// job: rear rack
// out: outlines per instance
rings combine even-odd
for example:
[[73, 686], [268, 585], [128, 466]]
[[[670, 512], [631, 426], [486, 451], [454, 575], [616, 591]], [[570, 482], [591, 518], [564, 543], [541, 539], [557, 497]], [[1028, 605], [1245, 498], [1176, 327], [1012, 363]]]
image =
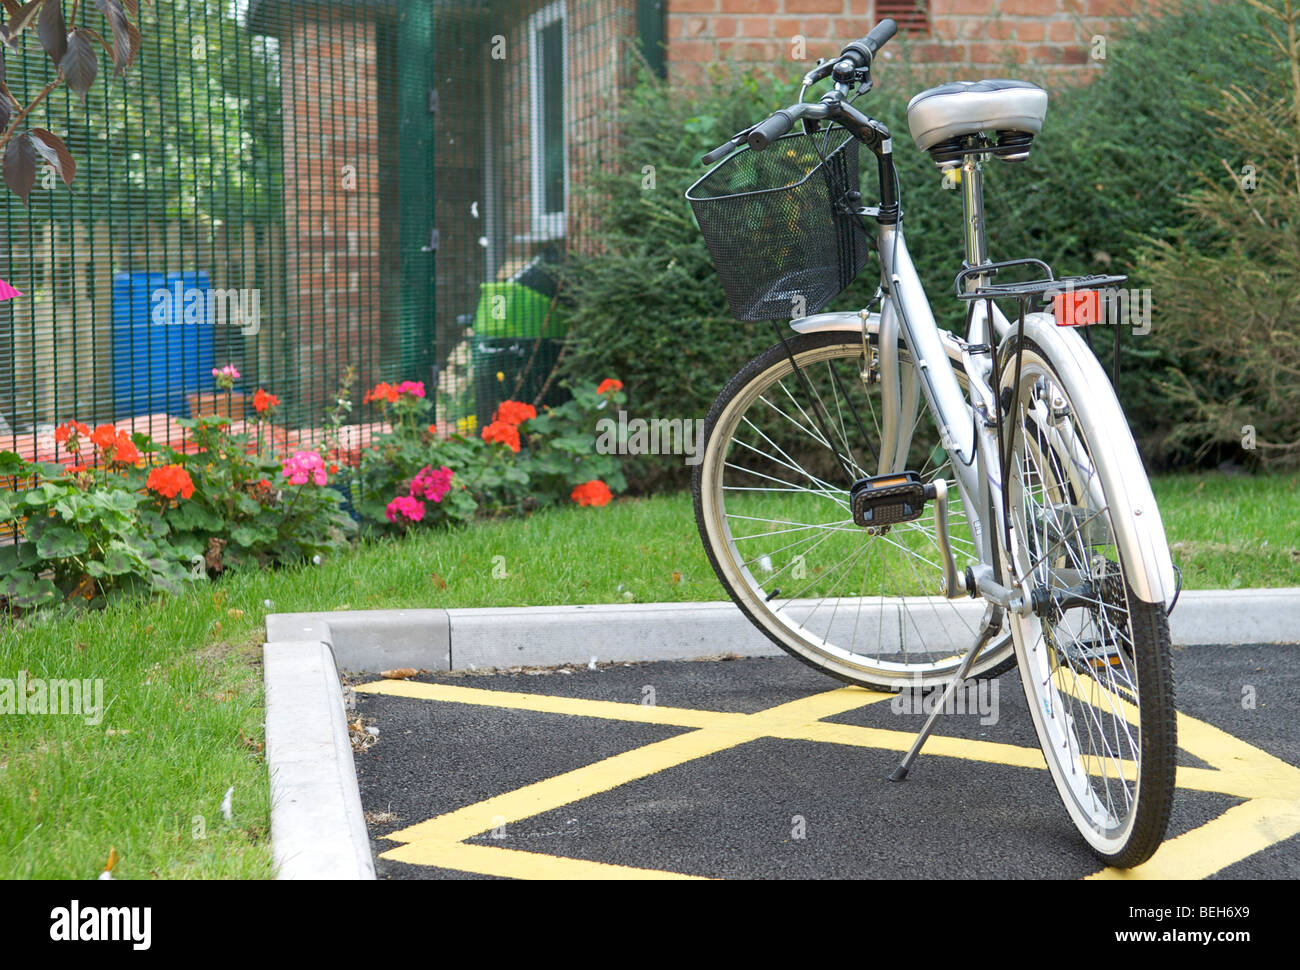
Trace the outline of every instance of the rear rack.
[[[1024, 300], [1036, 297], [1040, 306], [1050, 303], [1052, 296], [1060, 292], [1094, 289], [1113, 285], [1127, 281], [1127, 276], [1101, 274], [1056, 278], [1050, 266], [1041, 260], [1030, 258], [1024, 258], [963, 268], [956, 276], [954, 284], [956, 298], [964, 300], [1015, 298]], [[963, 285], [973, 277], [996, 275], [999, 270], [1024, 265], [1039, 266], [1046, 274], [1046, 278], [1013, 283], [993, 284], [984, 284], [968, 291], [963, 289]]]
[[[1013, 388], [1018, 391], [1023, 357], [1025, 316], [1031, 310], [1053, 305], [1055, 295], [1076, 291], [1093, 290], [1125, 282], [1127, 276], [1098, 274], [1057, 278], [1048, 264], [1036, 258], [1023, 258], [964, 267], [957, 275], [954, 282], [955, 293], [958, 299], [969, 301], [966, 338], [970, 339], [969, 326], [976, 299], [988, 301], [988, 315], [991, 327], [993, 301], [1003, 299], [1016, 299], [1019, 305]], [[1002, 419], [1003, 411], [1014, 415], [1017, 402], [1013, 391], [1010, 401], [1003, 401], [1000, 394], [995, 410], [1001, 482], [1007, 482], [1010, 474], [1010, 450]], [[1046, 277], [1028, 281], [1011, 283], [986, 283], [964, 291], [963, 286], [971, 278], [995, 276], [1000, 270], [1018, 266], [1033, 266], [1041, 269]], [[1111, 377], [1114, 394], [1119, 394], [1120, 326], [1116, 322]], [[1007, 489], [1002, 488], [1003, 520], [1008, 533], [1004, 538], [1009, 549], [1010, 516]], [[995, 347], [993, 362], [994, 382], [1000, 381], [1001, 364]], [[1084, 327], [1085, 340], [1092, 349], [1091, 327]]]

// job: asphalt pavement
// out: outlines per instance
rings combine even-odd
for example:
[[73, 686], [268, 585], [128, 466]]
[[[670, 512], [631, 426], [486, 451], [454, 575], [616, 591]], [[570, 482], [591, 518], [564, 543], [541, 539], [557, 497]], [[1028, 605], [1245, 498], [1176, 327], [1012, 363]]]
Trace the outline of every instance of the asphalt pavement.
[[[964, 711], [946, 715], [905, 783], [886, 778], [925, 717], [887, 696], [845, 686], [785, 657], [621, 664], [515, 673], [422, 675], [408, 682], [354, 675], [358, 716], [378, 731], [376, 743], [354, 757], [379, 879], [591, 876], [746, 878], [965, 878], [1020, 879], [1108, 876], [1071, 824], [1042, 761], [1017, 673], [963, 695]], [[1136, 875], [1182, 878], [1300, 878], [1300, 681], [1294, 671], [1300, 647], [1247, 645], [1186, 647], [1173, 652], [1180, 719], [1179, 785], [1166, 844]]]

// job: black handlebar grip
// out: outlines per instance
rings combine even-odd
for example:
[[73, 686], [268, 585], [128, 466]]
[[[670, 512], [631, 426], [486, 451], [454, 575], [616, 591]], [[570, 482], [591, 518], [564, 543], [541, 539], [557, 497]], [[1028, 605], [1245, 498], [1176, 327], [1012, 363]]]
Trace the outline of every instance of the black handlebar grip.
[[864, 37], [845, 46], [841, 54], [841, 58], [848, 58], [859, 68], [868, 66], [881, 47], [897, 33], [897, 23], [891, 18], [886, 18], [881, 21]]
[[783, 109], [775, 112], [752, 130], [748, 137], [748, 144], [752, 150], [761, 151], [771, 142], [788, 133], [793, 126], [796, 119], [794, 115], [787, 110]]
[[891, 18], [885, 18], [874, 27], [863, 40], [871, 50], [873, 56], [881, 47], [897, 33], [897, 23]]
[[738, 147], [734, 140], [729, 140], [713, 150], [709, 152], [702, 157], [702, 163], [706, 165], [710, 165], [724, 158], [730, 154]]

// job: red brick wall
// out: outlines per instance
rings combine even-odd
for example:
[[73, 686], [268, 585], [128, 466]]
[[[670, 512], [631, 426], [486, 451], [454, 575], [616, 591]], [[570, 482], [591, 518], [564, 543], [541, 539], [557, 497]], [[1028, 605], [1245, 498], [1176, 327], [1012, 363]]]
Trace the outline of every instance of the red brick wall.
[[[364, 364], [376, 356], [370, 342], [374, 296], [379, 290], [380, 192], [376, 26], [371, 20], [320, 20], [313, 11], [302, 9], [282, 42], [287, 299], [289, 315], [298, 331], [292, 334], [301, 374], [334, 374], [335, 362]], [[334, 78], [323, 72], [323, 65], [337, 65]]]
[[[890, 57], [955, 78], [990, 76], [1018, 68], [1038, 69], [1050, 74], [1073, 76], [1086, 72], [1093, 60], [1094, 36], [1103, 36], [1133, 13], [1133, 0], [928, 0], [930, 31], [890, 43]], [[760, 64], [795, 59], [794, 38], [805, 37], [804, 61], [837, 54], [845, 42], [864, 35], [877, 21], [875, 0], [668, 0], [667, 34], [670, 72], [684, 80], [701, 77], [708, 64], [724, 58]]]
[[[613, 141], [619, 90], [629, 80], [623, 67], [625, 47], [634, 34], [633, 6], [621, 0], [567, 0], [565, 29], [567, 65], [564, 108], [570, 191], [567, 208], [567, 237], [581, 244], [582, 229], [592, 218], [582, 186], [588, 174], [603, 162], [599, 152]], [[498, 134], [499, 165], [503, 172], [515, 173], [509, 204], [502, 213], [509, 238], [532, 231], [532, 148], [529, 103], [533, 73], [528, 58], [528, 19], [538, 10], [548, 5], [551, 0], [527, 0], [519, 6], [510, 8], [515, 18], [504, 33], [507, 52], [518, 52], [520, 56], [508, 56], [503, 68], [506, 72], [505, 88], [516, 103], [511, 124]]]

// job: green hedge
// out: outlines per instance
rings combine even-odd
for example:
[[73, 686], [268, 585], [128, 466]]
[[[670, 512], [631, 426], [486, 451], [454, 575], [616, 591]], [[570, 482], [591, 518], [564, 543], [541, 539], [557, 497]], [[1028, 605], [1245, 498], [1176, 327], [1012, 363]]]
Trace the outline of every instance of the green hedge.
[[[786, 65], [766, 74], [720, 64], [711, 84], [682, 88], [645, 76], [622, 104], [622, 150], [617, 166], [592, 184], [602, 218], [588, 253], [570, 259], [564, 284], [574, 326], [564, 366], [575, 377], [620, 373], [643, 417], [702, 418], [714, 397], [742, 362], [776, 339], [771, 324], [738, 323], [731, 316], [683, 192], [704, 170], [698, 159], [732, 133], [794, 98], [803, 65]], [[1125, 32], [1108, 38], [1107, 58], [1091, 83], [1052, 91], [1045, 128], [1027, 162], [987, 165], [986, 194], [992, 259], [1037, 255], [1063, 274], [1104, 270], [1131, 274], [1142, 234], [1160, 237], [1186, 221], [1179, 198], [1203, 172], [1221, 165], [1206, 113], [1225, 79], [1250, 86], [1267, 70], [1253, 41], [1264, 33], [1257, 13], [1246, 5], [1193, 1], [1160, 18], [1144, 15]], [[858, 104], [893, 130], [909, 247], [941, 322], [957, 327], [962, 310], [948, 294], [961, 260], [960, 197], [944, 188], [934, 164], [911, 144], [905, 121], [906, 103], [915, 90], [904, 69], [882, 62], [877, 88]], [[1121, 395], [1137, 427], [1154, 427], [1166, 415], [1153, 378], [1171, 364], [1155, 339], [1127, 336]], [[628, 462], [629, 484], [641, 492], [685, 483], [689, 470], [680, 458], [640, 456]], [[833, 305], [860, 306], [874, 293], [879, 267], [874, 258], [855, 285]], [[876, 191], [873, 165], [864, 165], [864, 198]], [[1148, 285], [1134, 276], [1129, 286]]]

